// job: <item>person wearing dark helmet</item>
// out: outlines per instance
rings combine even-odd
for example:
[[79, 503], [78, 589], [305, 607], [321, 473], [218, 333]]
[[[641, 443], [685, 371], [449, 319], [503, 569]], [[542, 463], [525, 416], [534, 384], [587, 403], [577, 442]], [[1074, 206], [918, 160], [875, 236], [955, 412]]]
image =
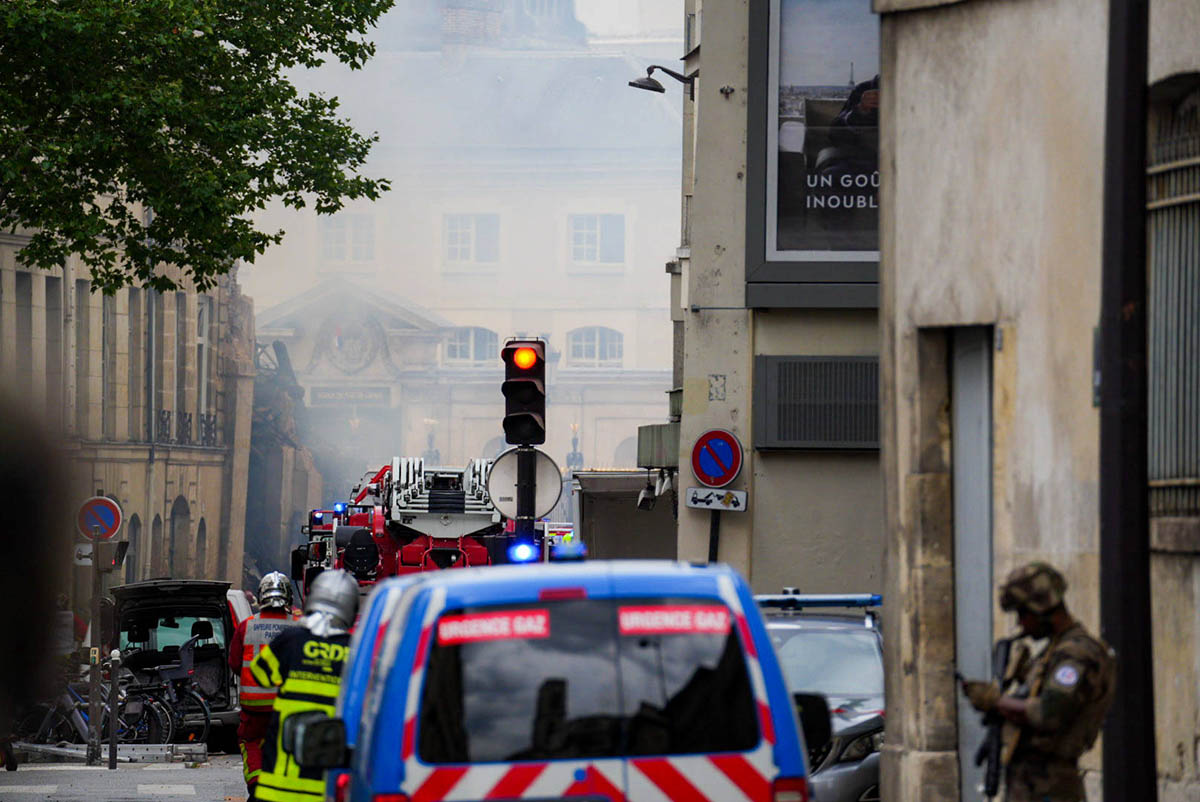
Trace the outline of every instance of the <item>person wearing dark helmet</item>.
[[1046, 562], [1033, 562], [1012, 570], [999, 590], [1002, 609], [1016, 613], [1022, 634], [1033, 639], [1050, 639], [1045, 648], [1016, 678], [1021, 683], [1019, 693], [1003, 694], [997, 682], [963, 681], [963, 690], [974, 707], [981, 712], [998, 712], [1006, 721], [1013, 736], [1005, 769], [1006, 802], [1085, 802], [1086, 797], [1077, 759], [1093, 746], [1115, 693], [1115, 660], [1111, 648], [1091, 634], [1068, 613], [1064, 600], [1067, 582], [1060, 572]]
[[243, 763], [243, 773], [250, 797], [261, 773], [264, 743], [272, 717], [276, 688], [272, 686], [261, 686], [251, 671], [251, 663], [267, 645], [285, 629], [299, 624], [298, 617], [292, 613], [292, 589], [290, 580], [283, 573], [277, 571], [266, 574], [260, 581], [257, 596], [259, 612], [240, 622], [231, 643], [229, 654], [229, 665], [239, 675], [239, 699], [240, 709], [237, 736]]
[[278, 689], [273, 704], [273, 715], [263, 749], [263, 768], [251, 799], [261, 802], [323, 802], [325, 790], [322, 771], [301, 768], [293, 755], [284, 749], [283, 737], [288, 717], [316, 710], [333, 716], [344, 665], [349, 651], [350, 632], [359, 604], [359, 585], [349, 573], [339, 570], [325, 570], [315, 578], [307, 596], [301, 626], [285, 630], [260, 652], [251, 663], [251, 671], [259, 686]]

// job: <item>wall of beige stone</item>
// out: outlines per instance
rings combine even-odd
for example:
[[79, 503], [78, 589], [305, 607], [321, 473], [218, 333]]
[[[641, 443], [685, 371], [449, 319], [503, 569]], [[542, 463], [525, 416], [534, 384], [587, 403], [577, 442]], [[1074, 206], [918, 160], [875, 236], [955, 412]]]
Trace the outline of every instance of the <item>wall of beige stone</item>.
[[[86, 278], [75, 259], [55, 271], [27, 271], [17, 262], [16, 253], [26, 240], [17, 234], [0, 236], [0, 376], [63, 434], [70, 478], [69, 493], [77, 502], [101, 490], [119, 500], [127, 523], [119, 537], [128, 538], [137, 524], [141, 526], [140, 544], [133, 556], [136, 577], [163, 575], [221, 578], [240, 583], [253, 374], [253, 306], [238, 290], [235, 274], [224, 278], [208, 293], [213, 299], [220, 334], [210, 343], [209, 380], [213, 387], [211, 412], [219, 414], [217, 447], [146, 441], [142, 342], [131, 314], [131, 292], [125, 288], [111, 297], [77, 291], [77, 282]], [[173, 293], [164, 294], [162, 347], [158, 362], [163, 379], [157, 401], [161, 408], [192, 413], [191, 442], [200, 441], [196, 321], [198, 294], [190, 291], [184, 297], [184, 388], [181, 396], [175, 384], [176, 302]], [[165, 542], [158, 561], [151, 560], [153, 523], [157, 517], [166, 539], [173, 504], [182, 497], [189, 525], [177, 543], [175, 566], [167, 566]], [[198, 536], [202, 520], [205, 534], [204, 560], [198, 560]], [[51, 310], [50, 282], [58, 282], [60, 298]], [[147, 294], [142, 292], [137, 318], [145, 320]], [[103, 343], [106, 335], [112, 343], [107, 355]], [[123, 570], [111, 580], [122, 581]], [[173, 421], [172, 437], [179, 434]]]
[[[884, 752], [884, 797], [895, 801], [957, 799], [953, 676], [953, 562], [950, 552], [948, 427], [944, 417], [946, 370], [942, 327], [983, 324], [995, 326], [993, 421], [994, 572], [998, 580], [1015, 564], [1039, 557], [1059, 565], [1069, 578], [1069, 608], [1094, 632], [1098, 624], [1098, 413], [1091, 405], [1092, 334], [1099, 312], [1107, 3], [1096, 0], [951, 3], [876, 0], [882, 16], [882, 189], [884, 438], [888, 598], [904, 600], [885, 609], [890, 730]], [[1200, 619], [1196, 618], [1197, 555], [1162, 553], [1153, 557], [1156, 709], [1162, 799], [1200, 799], [1197, 770]], [[1200, 66], [1196, 4], [1161, 0], [1152, 5], [1151, 79]], [[1011, 618], [996, 609], [996, 635], [1011, 628]], [[1087, 770], [1099, 769], [1098, 747], [1083, 760]]]

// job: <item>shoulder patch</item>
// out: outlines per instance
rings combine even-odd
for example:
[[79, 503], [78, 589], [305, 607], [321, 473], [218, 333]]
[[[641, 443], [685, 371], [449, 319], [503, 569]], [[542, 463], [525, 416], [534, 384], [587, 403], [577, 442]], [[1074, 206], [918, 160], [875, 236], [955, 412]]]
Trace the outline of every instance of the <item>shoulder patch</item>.
[[1072, 687], [1078, 682], [1079, 676], [1077, 669], [1073, 666], [1064, 664], [1057, 668], [1053, 676], [1054, 681], [1058, 684], [1064, 687]]

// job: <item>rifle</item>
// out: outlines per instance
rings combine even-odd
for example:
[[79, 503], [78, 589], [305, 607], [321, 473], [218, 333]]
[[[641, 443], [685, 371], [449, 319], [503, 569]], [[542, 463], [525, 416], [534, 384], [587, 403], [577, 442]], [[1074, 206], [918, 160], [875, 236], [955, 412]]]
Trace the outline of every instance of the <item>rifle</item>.
[[[998, 711], [994, 710], [984, 715], [983, 723], [987, 730], [985, 738], [975, 755], [975, 765], [983, 765], [986, 761], [984, 784], [984, 794], [990, 799], [998, 794], [1002, 762], [1002, 753], [1004, 749], [1004, 727], [1005, 721]], [[1011, 649], [1016, 638], [1002, 638], [994, 644], [992, 656], [992, 677], [999, 685], [1002, 692], [1010, 677], [1008, 670]]]

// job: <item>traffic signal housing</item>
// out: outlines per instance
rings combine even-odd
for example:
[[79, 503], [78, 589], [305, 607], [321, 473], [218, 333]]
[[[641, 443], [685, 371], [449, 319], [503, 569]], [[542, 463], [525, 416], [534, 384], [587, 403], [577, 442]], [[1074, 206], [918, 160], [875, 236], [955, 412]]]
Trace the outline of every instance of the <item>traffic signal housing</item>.
[[515, 445], [535, 445], [545, 443], [545, 411], [546, 399], [545, 376], [546, 363], [544, 342], [537, 340], [509, 340], [500, 352], [505, 365], [505, 378], [502, 388], [506, 403], [503, 425], [506, 442]]
[[129, 547], [129, 541], [101, 541], [93, 544], [93, 560], [97, 561], [99, 571], [103, 573], [113, 572], [119, 569], [122, 565]]

